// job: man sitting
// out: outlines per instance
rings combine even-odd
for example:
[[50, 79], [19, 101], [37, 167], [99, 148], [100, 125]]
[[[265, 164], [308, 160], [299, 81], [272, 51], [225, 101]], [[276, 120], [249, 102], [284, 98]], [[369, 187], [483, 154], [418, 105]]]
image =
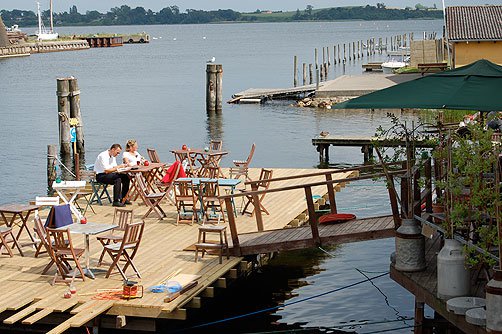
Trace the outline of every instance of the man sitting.
[[128, 175], [117, 172], [119, 168], [127, 167], [124, 165], [117, 165], [116, 156], [119, 155], [122, 149], [120, 144], [113, 144], [109, 149], [100, 153], [97, 158], [94, 165], [94, 170], [96, 173], [96, 181], [101, 183], [113, 185], [113, 206], [122, 207], [126, 204], [131, 204], [127, 199], [123, 204], [122, 202], [129, 190], [129, 185], [130, 181]]

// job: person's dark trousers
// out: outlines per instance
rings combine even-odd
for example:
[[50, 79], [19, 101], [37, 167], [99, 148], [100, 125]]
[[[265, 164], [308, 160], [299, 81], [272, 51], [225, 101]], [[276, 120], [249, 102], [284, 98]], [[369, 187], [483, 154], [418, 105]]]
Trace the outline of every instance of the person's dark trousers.
[[129, 186], [130, 182], [128, 175], [124, 174], [114, 173], [105, 174], [107, 173], [100, 173], [96, 175], [96, 181], [101, 183], [113, 185], [113, 202], [120, 202], [126, 195], [129, 190]]

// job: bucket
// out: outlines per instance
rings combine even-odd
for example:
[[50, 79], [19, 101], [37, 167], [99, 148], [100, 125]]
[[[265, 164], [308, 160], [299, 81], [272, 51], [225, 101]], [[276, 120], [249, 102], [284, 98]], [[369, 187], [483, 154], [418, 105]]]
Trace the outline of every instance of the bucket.
[[486, 286], [486, 328], [488, 333], [502, 333], [502, 270], [498, 269], [494, 269], [494, 277], [490, 280]]
[[425, 241], [424, 237], [421, 233], [421, 229], [414, 219], [403, 219], [401, 226], [397, 230], [395, 240], [396, 247], [395, 258], [395, 269], [400, 271], [409, 272], [414, 272], [423, 270], [426, 268], [425, 257]]
[[458, 241], [451, 239], [446, 239], [443, 247], [437, 257], [437, 294], [438, 298], [446, 300], [454, 297], [469, 296], [470, 284], [470, 275], [469, 270], [465, 268], [465, 257], [462, 246]]

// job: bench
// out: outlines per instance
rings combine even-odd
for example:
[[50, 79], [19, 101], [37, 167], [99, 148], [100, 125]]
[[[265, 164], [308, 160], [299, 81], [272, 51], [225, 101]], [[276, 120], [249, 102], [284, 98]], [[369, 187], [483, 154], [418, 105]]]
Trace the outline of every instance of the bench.
[[422, 63], [417, 65], [418, 69], [423, 77], [424, 73], [434, 73], [444, 71], [446, 70], [448, 66], [447, 63]]

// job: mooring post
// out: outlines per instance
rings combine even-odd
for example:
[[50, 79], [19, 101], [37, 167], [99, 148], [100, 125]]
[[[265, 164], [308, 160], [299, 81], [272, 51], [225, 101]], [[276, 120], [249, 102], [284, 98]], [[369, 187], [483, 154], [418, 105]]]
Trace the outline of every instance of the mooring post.
[[343, 47], [343, 61], [345, 64], [346, 60], [346, 45], [344, 42]]
[[315, 70], [317, 71], [319, 69], [318, 62], [318, 50], [316, 47], [314, 51], [315, 65]]
[[302, 77], [303, 81], [302, 82], [304, 86], [306, 85], [307, 81], [307, 65], [306, 63], [302, 63]]
[[83, 127], [83, 120], [81, 115], [80, 100], [80, 92], [77, 79], [72, 77], [69, 80], [70, 102], [70, 118], [76, 118], [78, 122], [76, 126], [76, 144], [77, 152], [74, 152], [75, 155], [77, 153], [81, 155], [85, 153], [85, 143]]
[[340, 54], [340, 44], [337, 44], [337, 53], [338, 63], [342, 62], [341, 61]]
[[315, 211], [314, 203], [313, 200], [311, 187], [307, 186], [305, 187], [304, 187], [307, 204], [307, 208], [309, 217], [309, 221], [311, 229], [313, 241], [314, 241], [315, 245], [319, 245], [321, 244], [318, 227], [317, 218]]
[[325, 49], [327, 48], [323, 47], [322, 50], [322, 67], [324, 72], [324, 68], [326, 61], [326, 54]]
[[336, 54], [336, 45], [334, 45], [333, 48], [333, 62], [336, 66], [337, 63]]
[[216, 109], [216, 65], [214, 64], [207, 64], [206, 73], [206, 110], [209, 111], [215, 111]]
[[313, 82], [313, 64], [310, 63], [309, 66], [309, 84], [313, 84], [314, 80]]
[[47, 192], [49, 195], [53, 193], [52, 184], [53, 182], [56, 178], [55, 168], [54, 168], [56, 164], [57, 150], [57, 145], [47, 145], [47, 181], [48, 185]]
[[222, 110], [223, 92], [222, 94], [223, 88], [223, 81], [222, 77], [223, 75], [223, 71], [222, 64], [217, 64], [216, 67], [216, 111], [220, 111]]
[[294, 78], [293, 83], [294, 87], [297, 87], [298, 83], [298, 70], [297, 65], [298, 59], [296, 55], [294, 57]]
[[316, 90], [320, 89], [319, 88], [319, 70], [320, 69], [316, 68]]
[[70, 156], [71, 152], [70, 133], [70, 125], [69, 121], [70, 117], [69, 89], [69, 78], [58, 78], [57, 81], [58, 114], [59, 116], [59, 142], [61, 154], [63, 156]]

